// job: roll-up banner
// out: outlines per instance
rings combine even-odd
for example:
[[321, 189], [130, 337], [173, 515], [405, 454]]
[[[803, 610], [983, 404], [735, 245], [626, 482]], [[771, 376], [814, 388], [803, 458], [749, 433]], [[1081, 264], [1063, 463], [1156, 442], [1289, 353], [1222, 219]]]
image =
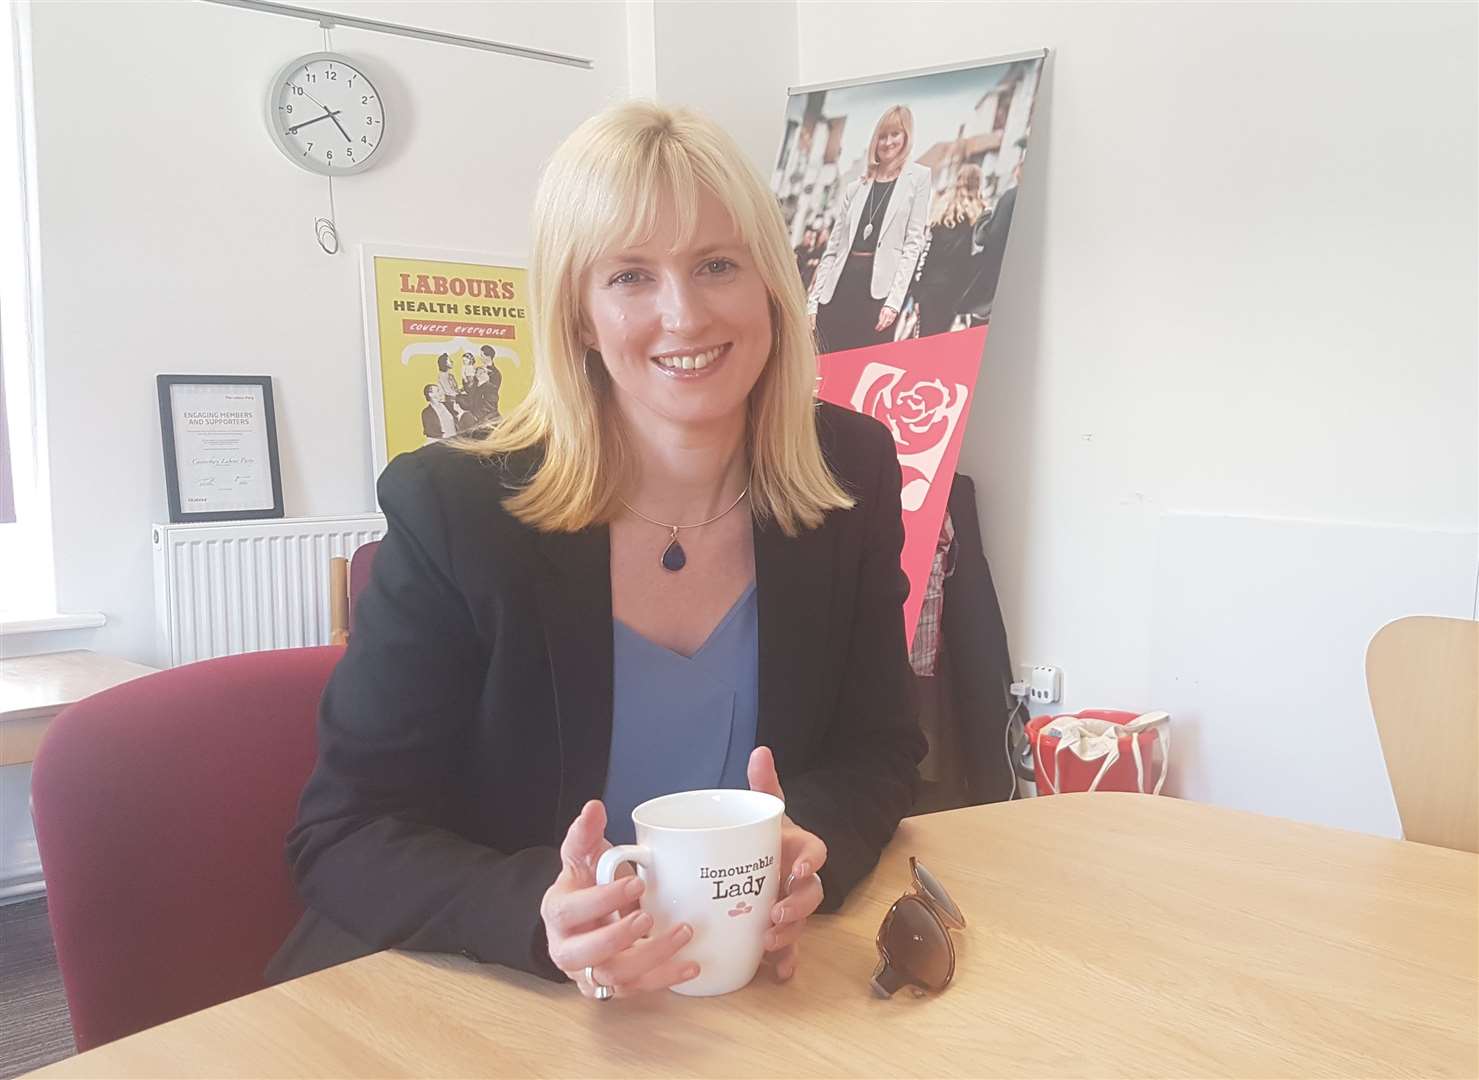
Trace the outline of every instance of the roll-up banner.
[[794, 89], [790, 96], [772, 186], [784, 213], [821, 355], [819, 397], [879, 418], [893, 433], [900, 457], [905, 538], [902, 563], [911, 585], [904, 616], [912, 645], [965, 428], [977, 387], [1027, 146], [1045, 50], [993, 60]]

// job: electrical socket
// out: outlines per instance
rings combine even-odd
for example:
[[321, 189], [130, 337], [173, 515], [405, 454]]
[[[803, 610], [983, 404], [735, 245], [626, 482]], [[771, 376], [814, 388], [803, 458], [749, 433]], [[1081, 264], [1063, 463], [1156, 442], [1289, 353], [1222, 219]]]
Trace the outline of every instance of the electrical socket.
[[1052, 665], [1027, 665], [1020, 668], [1019, 673], [1022, 682], [1026, 683], [1028, 689], [1027, 700], [1035, 704], [1053, 704], [1062, 701], [1062, 670]]

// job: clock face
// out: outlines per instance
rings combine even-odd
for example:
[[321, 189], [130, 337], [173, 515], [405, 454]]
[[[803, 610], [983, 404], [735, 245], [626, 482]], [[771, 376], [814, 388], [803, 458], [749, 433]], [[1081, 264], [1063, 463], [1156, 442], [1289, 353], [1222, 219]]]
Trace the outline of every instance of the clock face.
[[273, 81], [268, 93], [268, 124], [280, 150], [303, 168], [325, 175], [347, 175], [365, 170], [372, 162], [385, 134], [383, 103], [375, 86], [347, 57], [332, 53], [316, 53], [301, 57], [284, 67]]

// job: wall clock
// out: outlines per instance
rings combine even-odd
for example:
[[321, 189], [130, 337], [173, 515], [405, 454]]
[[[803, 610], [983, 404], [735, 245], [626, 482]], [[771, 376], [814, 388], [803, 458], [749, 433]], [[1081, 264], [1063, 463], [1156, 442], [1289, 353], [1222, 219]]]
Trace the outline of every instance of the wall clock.
[[267, 97], [267, 123], [274, 142], [286, 157], [302, 168], [320, 175], [337, 176], [357, 174], [375, 165], [386, 134], [384, 105], [380, 93], [356, 60], [335, 52], [314, 52], [298, 57], [284, 66], [270, 84]]

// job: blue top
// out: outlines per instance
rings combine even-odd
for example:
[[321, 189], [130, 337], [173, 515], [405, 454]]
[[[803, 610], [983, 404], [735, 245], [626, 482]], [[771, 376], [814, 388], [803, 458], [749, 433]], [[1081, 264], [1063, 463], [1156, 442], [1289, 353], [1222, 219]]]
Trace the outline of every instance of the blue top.
[[608, 819], [606, 836], [614, 845], [634, 842], [631, 811], [647, 799], [679, 791], [714, 788], [747, 788], [747, 759], [755, 746], [758, 705], [758, 622], [755, 586], [752, 582], [691, 658], [654, 643], [613, 618], [614, 651], [613, 731], [604, 798]]

